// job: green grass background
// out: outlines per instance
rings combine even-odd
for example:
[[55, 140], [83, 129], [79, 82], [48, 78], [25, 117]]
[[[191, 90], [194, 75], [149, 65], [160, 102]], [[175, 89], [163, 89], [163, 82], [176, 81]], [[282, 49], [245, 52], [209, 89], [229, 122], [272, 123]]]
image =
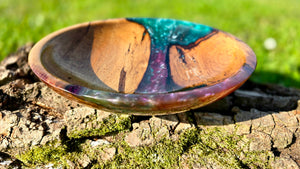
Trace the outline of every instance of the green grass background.
[[[250, 78], [256, 82], [271, 83], [275, 83], [300, 88], [300, 0], [201, 0], [174, 0], [170, 1], [156, 0], [68, 0], [0, 0], [0, 59], [2, 59], [10, 53], [15, 51], [19, 47], [28, 42], [36, 42], [46, 35], [61, 28], [82, 22], [112, 18], [129, 17], [155, 17], [172, 18], [192, 21], [208, 25], [228, 32], [236, 36], [247, 43], [256, 53], [258, 60], [258, 65], [254, 75]], [[271, 51], [266, 50], [263, 45], [264, 40], [269, 37], [276, 39], [277, 43], [277, 48]]]

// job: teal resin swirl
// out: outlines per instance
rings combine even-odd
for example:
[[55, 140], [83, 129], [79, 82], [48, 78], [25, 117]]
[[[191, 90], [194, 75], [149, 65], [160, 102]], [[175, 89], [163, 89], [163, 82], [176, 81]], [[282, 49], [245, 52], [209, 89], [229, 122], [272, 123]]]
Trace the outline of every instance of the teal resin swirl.
[[[135, 22], [144, 26], [149, 34], [151, 39], [151, 52], [148, 66], [146, 72], [142, 81], [135, 93], [164, 93], [173, 91], [183, 88], [176, 85], [173, 81], [170, 76], [168, 50], [171, 45], [176, 45], [187, 46], [196, 42], [197, 40], [210, 34], [214, 29], [208, 26], [207, 26], [186, 21], [167, 19], [143, 18], [129, 18], [126, 20], [130, 21]], [[184, 59], [184, 54], [180, 57]]]

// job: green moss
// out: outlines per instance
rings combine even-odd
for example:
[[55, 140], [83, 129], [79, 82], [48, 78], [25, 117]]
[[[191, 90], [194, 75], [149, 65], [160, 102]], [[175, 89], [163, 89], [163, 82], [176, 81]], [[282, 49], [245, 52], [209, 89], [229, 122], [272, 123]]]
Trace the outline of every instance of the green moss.
[[213, 166], [219, 166], [222, 168], [230, 168], [261, 167], [265, 168], [269, 166], [268, 158], [261, 158], [264, 157], [269, 157], [268, 152], [256, 152], [244, 153], [248, 155], [243, 159], [238, 158], [243, 151], [238, 145], [238, 143], [242, 138], [242, 136], [237, 136], [233, 134], [224, 135], [225, 132], [215, 128], [205, 130], [193, 128], [181, 134], [177, 141], [173, 141], [170, 139], [163, 139], [150, 146], [139, 147], [133, 148], [129, 146], [124, 142], [115, 145], [119, 148], [120, 153], [111, 161], [101, 166], [104, 167], [113, 168], [117, 166], [121, 168], [133, 167], [134, 168], [180, 168], [186, 166], [191, 167], [195, 165], [205, 166], [210, 163]]
[[54, 143], [50, 143], [42, 147], [35, 147], [27, 152], [23, 154], [18, 155], [17, 158], [23, 162], [27, 167], [32, 167], [41, 165], [45, 165], [51, 163], [55, 165], [53, 166], [61, 166], [65, 165], [65, 156], [68, 156], [68, 152], [66, 151], [66, 147], [65, 145], [61, 145], [57, 142], [52, 142]]
[[274, 154], [270, 151], [251, 151], [253, 152], [241, 153], [242, 157], [243, 155], [242, 161], [245, 165], [246, 163], [248, 167], [249, 165], [249, 168], [264, 168], [266, 169], [271, 168], [271, 164], [274, 160], [275, 159]]
[[[268, 151], [254, 151], [250, 152], [243, 149], [248, 146], [248, 142], [242, 143], [247, 145], [242, 146], [239, 144], [244, 138], [244, 136], [238, 136], [234, 134], [230, 134], [217, 127], [206, 129], [192, 128], [181, 134], [177, 140], [173, 140], [169, 138], [165, 138], [158, 140], [151, 145], [138, 147], [130, 147], [120, 135], [125, 135], [124, 131], [117, 136], [114, 143], [107, 145], [92, 147], [89, 140], [83, 138], [79, 139], [74, 138], [64, 142], [59, 146], [54, 146], [54, 142], [43, 147], [37, 147], [17, 157], [30, 167], [39, 166], [51, 163], [57, 166], [67, 167], [67, 160], [71, 161], [76, 166], [80, 166], [80, 160], [84, 157], [88, 158], [93, 163], [92, 168], [174, 168], [210, 166], [224, 168], [269, 168], [272, 160], [274, 156], [272, 152]], [[115, 147], [117, 151], [113, 159], [103, 162], [102, 155], [104, 148]], [[76, 145], [77, 149], [70, 149]]]
[[121, 131], [130, 129], [131, 127], [131, 117], [126, 115], [110, 115], [109, 117], [102, 120], [103, 121], [97, 121], [96, 119], [92, 119], [98, 124], [94, 125], [98, 127], [94, 128], [92, 128], [81, 130], [75, 130], [73, 131], [69, 134], [67, 135], [71, 138], [80, 138], [87, 137], [104, 136], [110, 134], [115, 134]]
[[[222, 168], [268, 168], [270, 164], [270, 160], [273, 154], [267, 151], [262, 151], [244, 152], [244, 148], [249, 146], [249, 142], [247, 142], [243, 145], [239, 144], [244, 137], [235, 134], [231, 134], [227, 133], [220, 128], [214, 128], [202, 130], [199, 138], [197, 143], [192, 145], [189, 151], [184, 154], [187, 156], [189, 167], [197, 164], [203, 166], [210, 165], [214, 168], [219, 165]], [[195, 132], [194, 130], [189, 132]]]

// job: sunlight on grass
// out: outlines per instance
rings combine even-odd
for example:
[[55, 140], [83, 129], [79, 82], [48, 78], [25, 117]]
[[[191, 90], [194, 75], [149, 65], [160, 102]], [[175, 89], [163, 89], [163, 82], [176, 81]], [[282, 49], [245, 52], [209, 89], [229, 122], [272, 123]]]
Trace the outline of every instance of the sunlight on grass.
[[[208, 25], [228, 32], [236, 36], [251, 46], [257, 55], [258, 61], [257, 70], [251, 78], [256, 81], [277, 83], [296, 87], [300, 87], [300, 52], [298, 49], [300, 45], [300, 24], [299, 20], [300, 16], [300, 10], [297, 9], [300, 5], [300, 1], [294, 0], [281, 1], [279, 0], [270, 1], [264, 0], [243, 0], [227, 1], [209, 0], [205, 1], [191, 0], [175, 0], [171, 1], [151, 0], [121, 0], [101, 1], [97, 0], [83, 1], [75, 1], [67, 0], [63, 1], [55, 0], [42, 0], [38, 1], [30, 0], [0, 0], [0, 11], [1, 15], [0, 20], [0, 57], [1, 59], [21, 46], [28, 42], [36, 42], [46, 35], [54, 31], [70, 25], [83, 22], [110, 18], [131, 17], [159, 17], [172, 18], [192, 21]], [[270, 37], [274, 38], [277, 42], [277, 48], [270, 51], [266, 50], [263, 45], [265, 39]]]

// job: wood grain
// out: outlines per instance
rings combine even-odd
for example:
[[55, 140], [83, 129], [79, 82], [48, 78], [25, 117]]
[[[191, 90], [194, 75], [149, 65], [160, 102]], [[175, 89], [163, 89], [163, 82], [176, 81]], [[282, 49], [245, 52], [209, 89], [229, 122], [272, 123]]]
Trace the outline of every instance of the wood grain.
[[245, 62], [246, 54], [247, 56], [246, 50], [243, 49], [241, 43], [234, 38], [222, 32], [218, 32], [209, 38], [205, 39], [201, 38], [196, 43], [194, 43], [198, 45], [191, 48], [175, 45], [171, 46], [169, 50], [170, 64], [170, 70], [173, 81], [177, 84], [184, 87], [193, 87], [197, 86], [202, 85], [208, 86], [213, 85], [230, 77], [238, 72]]
[[119, 24], [107, 22], [109, 23], [104, 22], [97, 25], [93, 25], [94, 29], [94, 38], [92, 50], [91, 55], [91, 66], [98, 78], [108, 86], [116, 91], [126, 93], [132, 93], [136, 90], [146, 71], [150, 55], [150, 36], [146, 31], [144, 27], [138, 24], [122, 20]]

